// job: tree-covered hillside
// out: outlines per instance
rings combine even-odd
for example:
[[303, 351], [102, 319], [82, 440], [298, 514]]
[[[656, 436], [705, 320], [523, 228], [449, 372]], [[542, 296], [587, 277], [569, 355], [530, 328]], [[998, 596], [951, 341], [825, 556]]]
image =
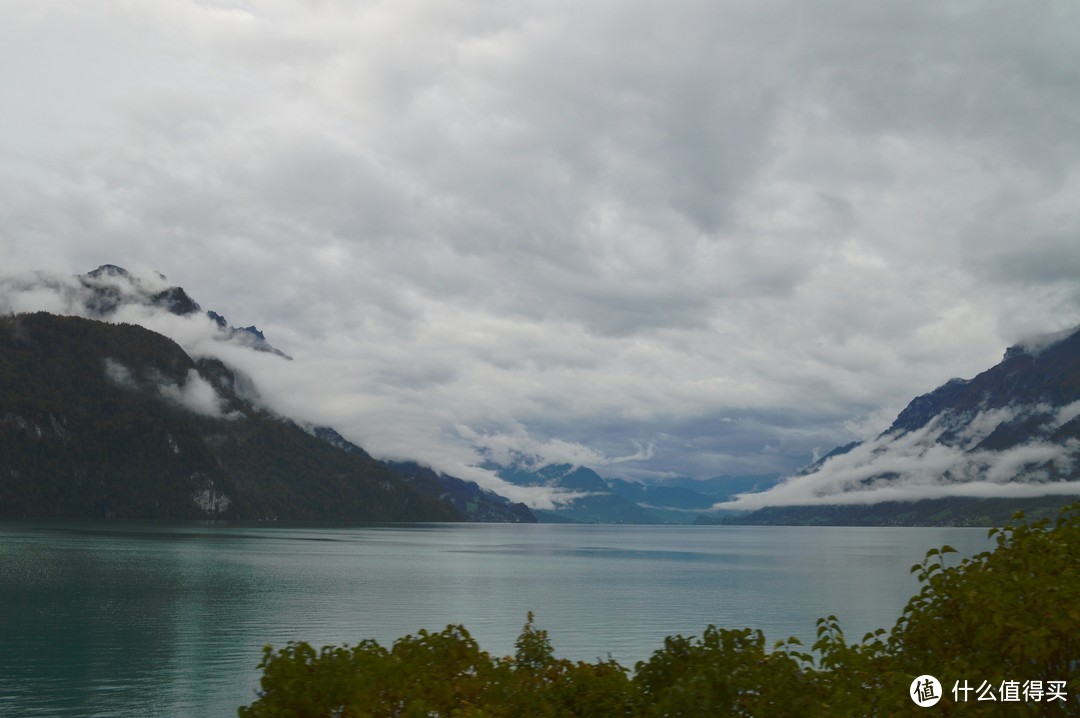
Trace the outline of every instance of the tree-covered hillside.
[[396, 473], [370, 457], [347, 454], [237, 395], [238, 377], [219, 360], [194, 360], [170, 339], [140, 327], [41, 313], [0, 318], [0, 517], [220, 518], [400, 521], [405, 520], [459, 520], [459, 515], [451, 506], [409, 488]]

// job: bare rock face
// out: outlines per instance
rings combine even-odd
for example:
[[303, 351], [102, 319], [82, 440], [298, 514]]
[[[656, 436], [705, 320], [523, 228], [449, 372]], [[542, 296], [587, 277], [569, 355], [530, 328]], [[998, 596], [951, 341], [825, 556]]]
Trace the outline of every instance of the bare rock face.
[[289, 355], [270, 344], [263, 333], [256, 326], [236, 327], [229, 325], [224, 316], [212, 310], [203, 312], [202, 307], [182, 287], [169, 285], [166, 275], [155, 273], [150, 276], [139, 276], [117, 265], [107, 264], [77, 277], [84, 291], [73, 299], [89, 318], [109, 320], [123, 307], [133, 305], [157, 308], [178, 316], [189, 316], [204, 314], [217, 326], [219, 340], [236, 343], [255, 350], [274, 354], [290, 361]]

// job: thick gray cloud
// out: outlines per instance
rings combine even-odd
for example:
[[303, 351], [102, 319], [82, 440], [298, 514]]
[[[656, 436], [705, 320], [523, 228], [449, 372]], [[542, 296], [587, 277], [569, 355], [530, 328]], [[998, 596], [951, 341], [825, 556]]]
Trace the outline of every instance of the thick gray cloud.
[[1080, 314], [1078, 184], [1080, 96], [1080, 12], [1067, 2], [1009, 3], [718, 2], [294, 3], [286, 0], [86, 3], [0, 0], [0, 104], [0, 242], [7, 271], [83, 272], [105, 262], [155, 268], [236, 323], [257, 323], [295, 362], [243, 357], [268, 401], [313, 420], [328, 420], [376, 454], [417, 457], [459, 471], [485, 451], [525, 450], [554, 460], [578, 457], [606, 473], [637, 477], [793, 470], [818, 451], [879, 432], [908, 399], [954, 376], [970, 376], [996, 362], [1005, 346], [1025, 335], [1076, 325]]

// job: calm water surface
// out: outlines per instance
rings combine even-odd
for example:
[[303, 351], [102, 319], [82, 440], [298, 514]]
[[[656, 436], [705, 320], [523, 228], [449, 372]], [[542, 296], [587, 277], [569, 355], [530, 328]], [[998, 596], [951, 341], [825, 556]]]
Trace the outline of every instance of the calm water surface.
[[669, 634], [699, 635], [706, 625], [761, 628], [770, 642], [792, 635], [812, 643], [815, 619], [835, 612], [849, 637], [892, 624], [918, 585], [907, 569], [930, 549], [949, 543], [965, 557], [989, 547], [985, 529], [518, 525], [266, 526], [191, 524], [59, 523], [0, 523], [0, 715], [97, 716], [228, 716], [255, 698], [262, 645], [303, 639], [317, 646], [375, 638], [387, 646], [402, 635], [462, 622], [486, 651], [509, 655], [529, 610], [552, 639], [557, 656], [589, 661], [610, 656], [628, 666], [649, 656]]

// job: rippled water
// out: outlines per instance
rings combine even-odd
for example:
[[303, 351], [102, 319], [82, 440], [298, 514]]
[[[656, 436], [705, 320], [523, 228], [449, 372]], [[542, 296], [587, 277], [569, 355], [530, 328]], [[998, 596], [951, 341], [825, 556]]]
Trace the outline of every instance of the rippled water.
[[706, 625], [762, 628], [770, 641], [794, 634], [812, 643], [815, 619], [834, 612], [850, 637], [891, 625], [918, 584], [907, 570], [930, 549], [948, 542], [966, 556], [990, 546], [984, 529], [891, 528], [494, 525], [299, 526], [171, 525], [60, 522], [56, 523], [0, 523], [0, 715], [96, 716], [228, 716], [255, 698], [262, 645], [305, 639], [316, 646], [374, 638], [387, 645], [404, 634], [460, 622], [492, 653], [509, 654], [529, 610], [535, 612], [538, 626], [549, 631], [557, 656], [585, 660], [610, 656], [629, 666], [659, 648], [667, 634], [698, 635]]

